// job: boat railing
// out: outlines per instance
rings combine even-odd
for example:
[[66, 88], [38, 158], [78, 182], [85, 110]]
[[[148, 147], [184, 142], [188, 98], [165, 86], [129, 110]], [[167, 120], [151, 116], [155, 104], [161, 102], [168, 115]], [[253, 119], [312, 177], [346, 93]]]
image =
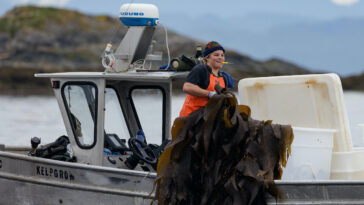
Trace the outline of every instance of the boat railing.
[[30, 149], [31, 151], [31, 147], [21, 146], [5, 146], [4, 144], [0, 144], [0, 151], [12, 152], [14, 153], [25, 154], [29, 152]]

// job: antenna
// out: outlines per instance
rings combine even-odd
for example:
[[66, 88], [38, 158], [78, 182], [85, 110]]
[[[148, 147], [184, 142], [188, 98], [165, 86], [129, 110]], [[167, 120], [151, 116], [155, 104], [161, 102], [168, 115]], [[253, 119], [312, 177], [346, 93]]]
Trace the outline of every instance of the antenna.
[[[146, 60], [148, 48], [151, 43], [153, 34], [155, 30], [155, 26], [159, 23], [159, 14], [158, 9], [155, 5], [149, 4], [123, 4], [120, 9], [120, 21], [126, 26], [128, 26], [128, 30], [126, 34], [120, 44], [115, 53], [111, 50], [112, 44], [106, 46], [102, 60], [102, 65], [106, 68], [105, 72], [124, 72], [134, 67], [134, 63]], [[161, 57], [157, 59], [155, 55], [152, 59], [147, 60], [161, 60]]]

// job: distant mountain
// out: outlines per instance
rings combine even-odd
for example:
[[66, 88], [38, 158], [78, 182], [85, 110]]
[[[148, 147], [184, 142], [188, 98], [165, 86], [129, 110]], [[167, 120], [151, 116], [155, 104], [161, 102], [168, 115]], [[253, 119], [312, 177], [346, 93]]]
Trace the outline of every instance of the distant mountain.
[[360, 73], [364, 71], [364, 19], [341, 19], [333, 21], [318, 23], [306, 23], [290, 25], [277, 26], [265, 32], [258, 35], [250, 35], [239, 43], [251, 49], [250, 54], [264, 58], [270, 57], [274, 53], [277, 57], [289, 60], [298, 63], [298, 64], [312, 69], [338, 73], [342, 75], [355, 74]]
[[360, 91], [364, 92], [364, 73], [363, 73], [359, 75], [357, 75], [349, 76], [341, 79], [343, 88], [346, 90]]
[[[249, 13], [238, 19], [232, 18], [228, 18], [227, 20], [232, 23], [230, 24], [235, 24], [235, 27], [237, 27], [246, 30], [250, 32], [264, 32], [278, 25], [289, 25], [296, 24], [307, 23], [315, 21], [315, 19], [312, 19], [307, 17], [296, 15], [289, 14], [273, 13]], [[238, 24], [235, 23], [240, 22], [240, 24], [236, 25]]]
[[[54, 8], [50, 8], [30, 6], [16, 7], [0, 18], [0, 91], [9, 88], [19, 89], [23, 87], [28, 87], [33, 82], [32, 86], [36, 88], [46, 83], [34, 83], [32, 73], [37, 72], [48, 72], [78, 70], [100, 71], [104, 70], [101, 65], [100, 57], [107, 43], [111, 41], [117, 47], [122, 37], [125, 33], [126, 29], [117, 19], [106, 16], [96, 16], [86, 15], [76, 11]], [[237, 80], [247, 76], [259, 76], [309, 73], [309, 71], [293, 64], [277, 59], [273, 59], [266, 61], [257, 61], [231, 50], [227, 50], [227, 61], [234, 64], [225, 66], [224, 70], [232, 74], [234, 79]], [[194, 54], [196, 45], [206, 43], [182, 36], [172, 31], [168, 31], [168, 40], [172, 58], [183, 55], [190, 56]], [[154, 39], [157, 43], [154, 50], [164, 52], [164, 56], [166, 56], [165, 36], [163, 28], [158, 28], [155, 34]]]
[[191, 33], [195, 35], [196, 32], [202, 32], [202, 36], [208, 35], [209, 31], [201, 31], [205, 29], [219, 31], [223, 31], [226, 35], [227, 31], [236, 31], [259, 32], [263, 32], [268, 30], [278, 25], [289, 25], [301, 23], [307, 23], [314, 22], [317, 20], [297, 15], [284, 14], [276, 13], [248, 13], [244, 15], [237, 17], [225, 17], [225, 18], [210, 14], [206, 14], [202, 16], [190, 16], [184, 13], [168, 13], [167, 11], [168, 16], [161, 16], [161, 21], [173, 29], [186, 35], [191, 34]]
[[[176, 20], [175, 27], [178, 32], [203, 39], [215, 39], [222, 42], [226, 46], [249, 55], [257, 59], [268, 59], [274, 57], [293, 62], [314, 71], [335, 72], [343, 75], [358, 74], [364, 71], [364, 18], [347, 18], [325, 21], [300, 16], [285, 14], [273, 14], [269, 13], [265, 14], [260, 13], [256, 14], [252, 13], [240, 18], [230, 18], [208, 17], [195, 19], [191, 17], [185, 21], [187, 23], [180, 23], [183, 18], [176, 16], [168, 21]], [[190, 22], [199, 22], [197, 25]]]

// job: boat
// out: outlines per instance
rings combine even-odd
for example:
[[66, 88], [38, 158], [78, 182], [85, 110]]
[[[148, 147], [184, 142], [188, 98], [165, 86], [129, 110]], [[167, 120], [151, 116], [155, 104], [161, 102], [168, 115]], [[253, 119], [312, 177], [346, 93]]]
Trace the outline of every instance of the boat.
[[[0, 182], [1, 204], [149, 204], [153, 194], [154, 181], [156, 176], [155, 169], [157, 157], [170, 138], [171, 104], [172, 80], [185, 77], [187, 73], [167, 72], [136, 72], [141, 65], [139, 59], [158, 60], [160, 55], [147, 53], [158, 19], [158, 10], [154, 5], [144, 4], [126, 4], [121, 7], [120, 20], [129, 28], [115, 53], [110, 49], [112, 45], [108, 44], [102, 59], [102, 63], [106, 69], [105, 72], [84, 72], [41, 74], [34, 74], [39, 78], [49, 78], [60, 108], [61, 113], [68, 137], [60, 137], [57, 141], [58, 145], [40, 146], [40, 139], [34, 137], [29, 147], [9, 147], [5, 145], [0, 145]], [[160, 143], [141, 148], [142, 143], [126, 141], [139, 132], [144, 125], [138, 116], [142, 114], [136, 105], [144, 102], [137, 98], [144, 95], [154, 95], [159, 104], [157, 116], [151, 120], [160, 124], [152, 126], [160, 128], [157, 132]], [[133, 143], [134, 150], [140, 150], [148, 155], [134, 154], [129, 143]], [[61, 147], [65, 143], [68, 147]]]
[[[128, 31], [116, 51], [112, 51], [112, 45], [108, 44], [102, 58], [102, 63], [105, 68], [105, 72], [81, 72], [34, 74], [38, 78], [48, 78], [57, 100], [67, 134], [53, 143], [41, 146], [40, 139], [33, 137], [29, 147], [12, 147], [0, 144], [0, 188], [1, 204], [150, 204], [154, 195], [157, 159], [171, 138], [170, 134], [173, 81], [186, 77], [187, 73], [167, 70], [153, 71], [145, 68], [145, 60], [160, 60], [162, 56], [150, 52], [150, 46], [155, 28], [159, 21], [158, 10], [153, 4], [124, 4], [120, 10], [120, 19], [128, 27]], [[364, 167], [361, 162], [364, 157], [364, 149], [353, 148], [342, 96], [341, 80], [334, 74], [310, 75], [256, 78], [242, 79], [239, 84], [239, 92], [240, 102], [250, 106], [252, 110], [252, 117], [263, 120], [270, 119], [280, 123], [293, 124], [296, 140], [301, 131], [304, 140], [310, 136], [313, 142], [304, 146], [298, 144], [293, 146], [293, 157], [299, 157], [288, 162], [317, 162], [318, 155], [304, 156], [317, 151], [326, 157], [318, 160], [319, 165], [309, 166], [310, 176], [294, 175], [303, 169], [300, 164], [287, 167], [285, 179], [275, 181], [282, 193], [282, 199], [269, 198], [269, 204], [364, 204]], [[150, 116], [149, 123], [141, 120], [145, 107], [153, 102], [145, 102], [143, 96], [152, 96], [157, 105], [149, 107], [157, 114]], [[304, 155], [299, 153], [302, 147]], [[151, 140], [150, 135], [157, 135]]]
[[[159, 73], [132, 73], [110, 74], [102, 72], [98, 73], [73, 73], [37, 74], [37, 77], [46, 77], [51, 79], [60, 108], [71, 146], [73, 155], [77, 157], [77, 162], [68, 162], [45, 158], [31, 156], [27, 155], [32, 148], [20, 148], [3, 146], [0, 155], [0, 192], [2, 196], [2, 203], [7, 204], [104, 204], [115, 204], [123, 200], [123, 204], [148, 204], [145, 200], [151, 198], [156, 174], [152, 165], [156, 156], [152, 155], [153, 159], [143, 159], [149, 163], [135, 165], [130, 154], [120, 154], [125, 148], [125, 153], [131, 152], [125, 140], [136, 135], [141, 126], [135, 105], [136, 101], [134, 93], [143, 92], [151, 92], [161, 96], [161, 110], [160, 115], [162, 122], [160, 126], [161, 140], [170, 139], [171, 81], [182, 74], [169, 72]], [[107, 142], [113, 153], [105, 154], [104, 147]], [[114, 114], [122, 114], [115, 118]], [[128, 167], [125, 162], [130, 162]]]

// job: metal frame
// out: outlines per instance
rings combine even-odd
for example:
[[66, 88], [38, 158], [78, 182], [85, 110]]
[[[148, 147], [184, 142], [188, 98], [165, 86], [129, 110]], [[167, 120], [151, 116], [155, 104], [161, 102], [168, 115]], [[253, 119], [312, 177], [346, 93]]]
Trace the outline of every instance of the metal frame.
[[[90, 85], [94, 87], [95, 89], [95, 114], [91, 109], [90, 111], [92, 115], [94, 123], [94, 140], [92, 144], [88, 146], [85, 146], [80, 143], [75, 133], [75, 129], [72, 123], [70, 123], [74, 137], [75, 140], [78, 146], [83, 149], [90, 149], [94, 147], [97, 143], [97, 134], [98, 110], [98, 88], [96, 84], [92, 82], [78, 81], [73, 81], [71, 82], [67, 82], [62, 85], [61, 89], [61, 93], [64, 104], [65, 105], [67, 105], [66, 96], [65, 98], [64, 91], [65, 87], [69, 85]], [[69, 106], [65, 106], [68, 117], [68, 120], [71, 120], [71, 113], [68, 107]]]
[[130, 100], [131, 105], [133, 110], [134, 111], [137, 123], [138, 123], [139, 129], [142, 129], [137, 111], [136, 110], [135, 105], [133, 100], [132, 95], [133, 90], [140, 89], [157, 89], [161, 91], [163, 96], [162, 113], [162, 140], [161, 144], [166, 138], [166, 118], [167, 113], [166, 108], [166, 100], [167, 102], [166, 92], [163, 87], [156, 85], [147, 86], [149, 85], [137, 85], [132, 87], [131, 87], [129, 91], [128, 97]]

